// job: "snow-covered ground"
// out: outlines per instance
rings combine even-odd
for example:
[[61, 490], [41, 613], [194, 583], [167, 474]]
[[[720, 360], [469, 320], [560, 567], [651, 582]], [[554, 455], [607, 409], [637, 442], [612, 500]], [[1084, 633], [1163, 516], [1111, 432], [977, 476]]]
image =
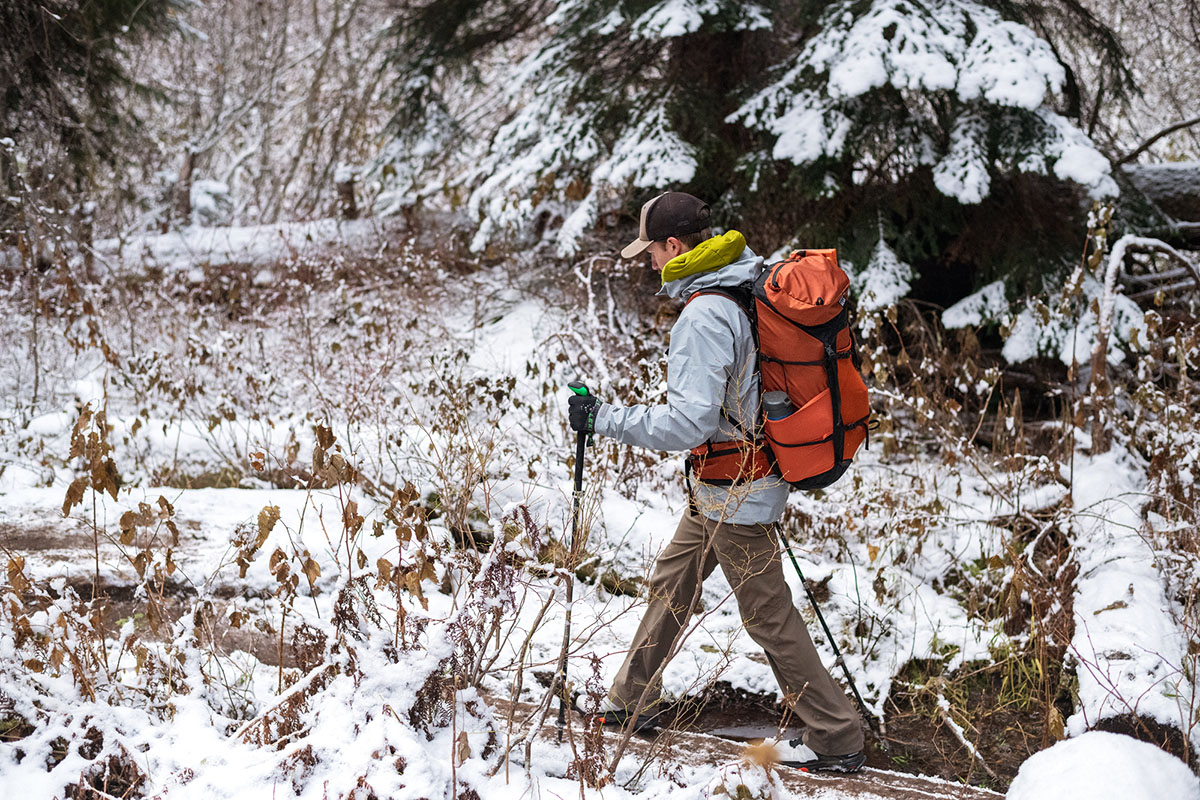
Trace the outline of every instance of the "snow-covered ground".
[[[604, 790], [585, 790], [577, 778], [585, 746], [531, 741], [488, 709], [485, 695], [542, 704], [563, 638], [562, 552], [571, 526], [571, 436], [565, 424], [566, 382], [584, 376], [602, 398], [662, 398], [661, 332], [636, 319], [602, 281], [542, 280], [524, 268], [460, 275], [414, 255], [387, 255], [364, 280], [295, 271], [279, 229], [191, 232], [123, 244], [170, 273], [196, 273], [186, 286], [146, 281], [131, 289], [82, 287], [85, 296], [127, 302], [75, 315], [67, 293], [57, 320], [34, 322], [15, 291], [4, 298], [5, 388], [0, 435], [0, 538], [8, 568], [0, 613], [0, 725], [0, 783], [32, 798], [54, 797], [85, 775], [95, 784], [106, 763], [136, 765], [136, 775], [114, 776], [153, 796], [448, 797], [698, 797], [719, 784], [729, 765], [675, 762], [668, 768], [625, 758]], [[1199, 744], [1193, 656], [1142, 522], [1146, 465], [1125, 449], [1090, 458], [1083, 433], [1067, 487], [1042, 463], [1015, 472], [931, 447], [922, 404], [885, 392], [876, 399], [895, 411], [894, 432], [862, 455], [852, 475], [820, 495], [792, 495], [788, 520], [805, 577], [829, 591], [822, 608], [868, 706], [886, 719], [895, 682], [910, 663], [940, 663], [945, 675], [1025, 648], [1031, 632], [1006, 633], [1005, 616], [980, 613], [979, 591], [1029, 602], [1014, 580], [1012, 518], [1048, 510], [1074, 540], [1078, 570], [1072, 598], [1078, 702], [1062, 743], [1028, 761], [1010, 796], [1046, 798], [1063, 770], [1086, 771], [1089, 763], [1164, 761], [1155, 798], [1194, 796], [1195, 778], [1179, 761], [1132, 739], [1085, 732], [1102, 720], [1134, 712], [1179, 729]], [[639, 621], [643, 599], [608, 590], [647, 575], [685, 505], [678, 455], [634, 453], [602, 440], [587, 455], [581, 567], [575, 588], [569, 666], [575, 686], [607, 686]], [[770, 668], [742, 629], [729, 586], [718, 572], [709, 580], [687, 646], [664, 675], [669, 697], [702, 697], [717, 681], [757, 695], [776, 691]], [[68, 487], [110, 458], [124, 482], [115, 492], [84, 490], [63, 516]], [[121, 617], [102, 623], [83, 614], [95, 576], [119, 602]], [[204, 265], [251, 264], [244, 279], [213, 300]], [[334, 248], [344, 230], [316, 223], [311, 239]], [[813, 620], [798, 577], [787, 569], [794, 601]], [[584, 336], [602, 317], [627, 335]], [[495, 540], [477, 553], [454, 545], [466, 535]], [[366, 228], [354, 233], [356, 253], [376, 252]], [[814, 623], [814, 640], [831, 666], [834, 652]], [[77, 426], [82, 408], [107, 415]], [[759, 780], [765, 798], [789, 796]]]

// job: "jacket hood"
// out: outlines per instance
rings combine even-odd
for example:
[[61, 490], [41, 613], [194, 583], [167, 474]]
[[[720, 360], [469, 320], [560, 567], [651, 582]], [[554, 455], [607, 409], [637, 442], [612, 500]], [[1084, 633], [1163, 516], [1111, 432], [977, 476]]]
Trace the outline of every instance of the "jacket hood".
[[[729, 239], [731, 232], [723, 237], [714, 237], [683, 256], [700, 253], [692, 259], [712, 257], [713, 248], [701, 249], [718, 239], [726, 239], [725, 248], [715, 247], [717, 252], [723, 249], [726, 254], [735, 249], [729, 241], [736, 242], [742, 247], [741, 252], [722, 264], [720, 257], [704, 271], [691, 272], [664, 283], [658, 294], [677, 299], [686, 298], [697, 291], [718, 286], [735, 286], [754, 280], [761, 270], [763, 259], [755, 254], [748, 246], [744, 246], [744, 238], [738, 233], [735, 239]], [[674, 259], [663, 268], [664, 275], [670, 275], [672, 266], [679, 259]], [[683, 273], [687, 271], [686, 266], [675, 268]]]

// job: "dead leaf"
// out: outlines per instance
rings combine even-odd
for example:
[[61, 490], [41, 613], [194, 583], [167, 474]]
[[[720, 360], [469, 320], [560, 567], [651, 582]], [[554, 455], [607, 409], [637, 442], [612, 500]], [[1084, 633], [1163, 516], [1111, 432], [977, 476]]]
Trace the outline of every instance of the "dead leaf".
[[364, 523], [364, 517], [358, 514], [356, 501], [348, 501], [343, 511], [343, 520], [344, 530], [351, 536], [357, 533], [361, 528]]
[[322, 425], [316, 425], [313, 429], [318, 441], [318, 446], [323, 450], [328, 450], [334, 445], [336, 438], [329, 427]]
[[418, 598], [424, 610], [428, 610], [428, 601], [424, 597], [421, 588], [421, 583], [420, 578], [416, 570], [412, 570], [405, 574], [405, 585], [410, 594]]
[[68, 489], [62, 508], [63, 516], [69, 516], [71, 508], [81, 503], [83, 499], [85, 489], [89, 486], [87, 478], [81, 477], [74, 480]]
[[460, 766], [470, 757], [471, 753], [467, 731], [461, 731], [458, 738], [456, 752], [458, 760]]
[[281, 549], [277, 548], [272, 554], [269, 561], [269, 570], [274, 577], [279, 581], [283, 581], [290, 571], [287, 562], [287, 556]]
[[254, 549], [261, 547], [281, 517], [280, 507], [271, 505], [264, 507], [260, 512], [258, 516], [258, 538]]
[[1118, 600], [1105, 607], [1093, 612], [1094, 616], [1107, 611], [1123, 609], [1128, 607], [1128, 603], [1122, 600]]
[[309, 582], [310, 589], [315, 593], [315, 580], [321, 576], [321, 569], [318, 563], [309, 556], [304, 562], [303, 567], [303, 571]]
[[14, 556], [8, 561], [7, 568], [8, 580], [9, 584], [17, 594], [25, 594], [31, 587], [29, 581], [25, 578], [23, 571], [26, 559], [22, 556]]
[[119, 538], [121, 545], [128, 546], [133, 544], [135, 536], [135, 530], [137, 522], [137, 515], [133, 510], [128, 510], [121, 515], [119, 523], [121, 532]]
[[1061, 740], [1066, 738], [1065, 727], [1064, 721], [1061, 713], [1056, 706], [1051, 705], [1049, 713], [1048, 725], [1051, 733], [1056, 740]]

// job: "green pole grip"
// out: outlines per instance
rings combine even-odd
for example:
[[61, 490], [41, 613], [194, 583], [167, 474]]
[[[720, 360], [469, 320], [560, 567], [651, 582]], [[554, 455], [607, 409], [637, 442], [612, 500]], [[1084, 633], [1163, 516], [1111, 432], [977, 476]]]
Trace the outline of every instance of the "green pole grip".
[[577, 395], [581, 396], [585, 396], [589, 395], [589, 391], [586, 385], [581, 381], [577, 380], [568, 384], [568, 388]]

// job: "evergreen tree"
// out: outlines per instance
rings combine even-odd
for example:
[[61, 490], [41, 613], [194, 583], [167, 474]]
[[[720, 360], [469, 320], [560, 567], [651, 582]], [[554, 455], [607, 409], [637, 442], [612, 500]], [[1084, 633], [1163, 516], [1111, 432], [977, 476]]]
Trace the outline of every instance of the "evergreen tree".
[[[550, 229], [560, 256], [576, 254], [583, 234], [609, 211], [634, 209], [646, 197], [665, 188], [684, 188], [719, 202], [722, 222], [744, 228], [759, 247], [835, 245], [864, 266], [883, 250], [916, 266], [931, 287], [947, 285], [939, 269], [963, 263], [960, 291], [1018, 263], [1077, 250], [1080, 194], [1098, 197], [1117, 192], [1107, 160], [1075, 124], [1080, 102], [1072, 72], [1051, 44], [1025, 23], [1033, 20], [1045, 34], [1050, 11], [1077, 8], [1073, 0], [1037, 5], [969, 0], [859, 0], [742, 3], [723, 0], [558, 0], [539, 29], [528, 19], [522, 34], [540, 33], [539, 45], [510, 72], [512, 114], [490, 136], [475, 169], [463, 179], [478, 250], [499, 239], [520, 243]], [[1072, 27], [1072, 43], [1087, 41], [1106, 57], [1117, 88], [1128, 90], [1118, 48], [1105, 28], [1088, 16], [1090, 27]], [[497, 16], [506, 2], [468, 4]]]
[[[22, 0], [0, 4], [0, 139], [8, 140], [0, 150], [0, 179], [10, 199], [30, 191], [50, 205], [63, 205], [66, 192], [78, 194], [90, 188], [90, 172], [98, 166], [118, 161], [123, 134], [136, 128], [138, 121], [120, 113], [116, 89], [133, 85], [123, 61], [124, 47], [141, 36], [161, 33], [173, 28], [175, 12], [192, 4], [192, 0]], [[19, 209], [8, 199], [0, 203], [0, 232], [12, 230]]]

